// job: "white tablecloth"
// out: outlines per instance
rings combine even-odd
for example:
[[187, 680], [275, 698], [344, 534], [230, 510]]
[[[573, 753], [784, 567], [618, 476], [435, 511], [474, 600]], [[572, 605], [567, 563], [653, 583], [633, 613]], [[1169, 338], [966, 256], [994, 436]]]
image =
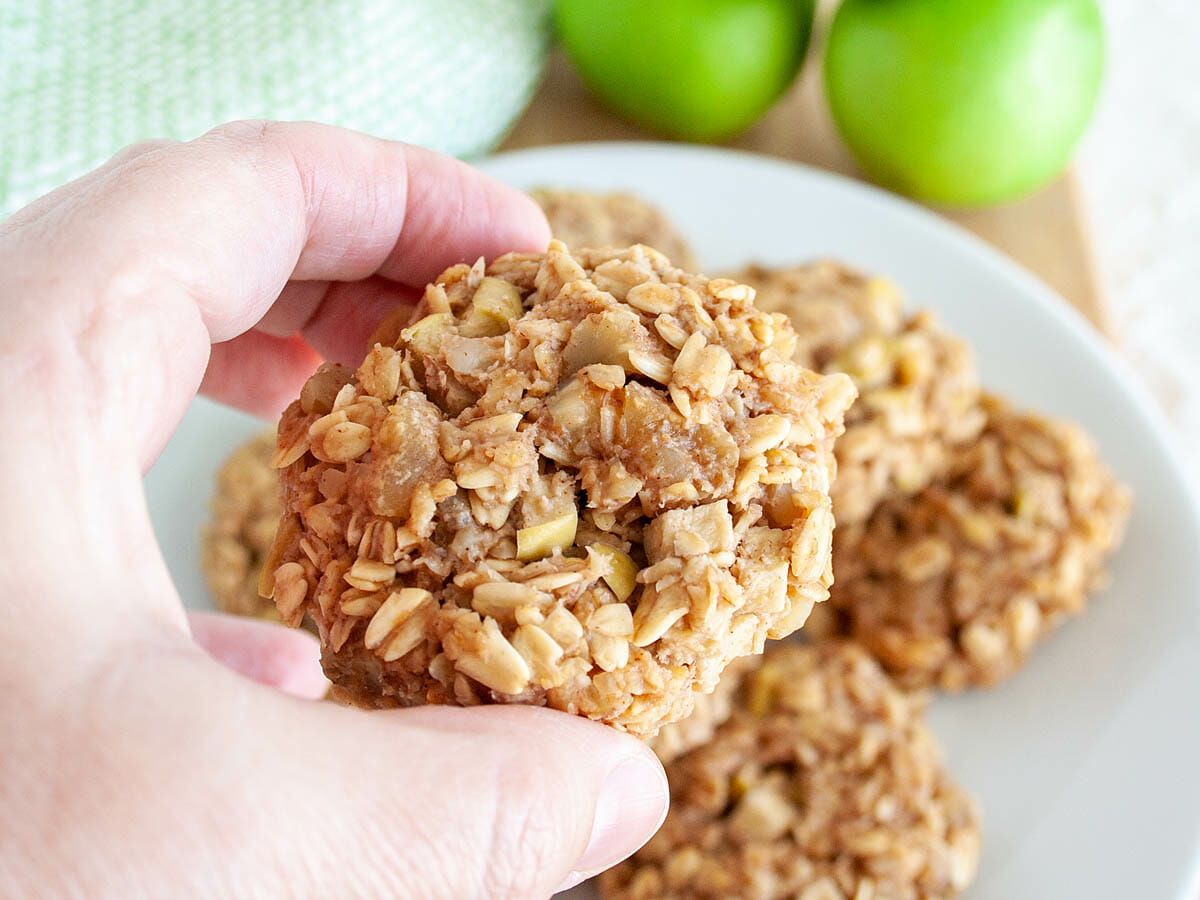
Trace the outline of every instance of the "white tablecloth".
[[1177, 429], [1194, 476], [1200, 481], [1200, 292], [1200, 4], [1195, 0], [1100, 0], [1105, 13], [1109, 52], [1107, 76], [1100, 108], [1079, 155], [1079, 171], [1092, 224], [1101, 276], [1109, 295], [1116, 335], [1122, 351], [1151, 387]]

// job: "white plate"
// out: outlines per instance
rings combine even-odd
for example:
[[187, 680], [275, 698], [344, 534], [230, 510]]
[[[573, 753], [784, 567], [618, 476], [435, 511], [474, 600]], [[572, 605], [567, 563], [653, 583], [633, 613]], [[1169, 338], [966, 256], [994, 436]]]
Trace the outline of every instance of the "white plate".
[[[1127, 540], [1114, 564], [1112, 585], [1081, 619], [1062, 628], [1018, 675], [997, 689], [935, 700], [930, 714], [954, 772], [982, 801], [985, 846], [978, 880], [967, 895], [975, 900], [1045, 897], [1195, 899], [1200, 883], [1200, 719], [1196, 701], [1200, 678], [1200, 512], [1163, 422], [1145, 391], [1084, 320], [1037, 280], [973, 237], [918, 207], [856, 182], [783, 162], [720, 150], [655, 144], [594, 144], [516, 152], [487, 161], [483, 168], [516, 186], [555, 185], [634, 192], [663, 207], [685, 232], [708, 271], [729, 269], [752, 259], [780, 265], [829, 255], [898, 280], [914, 303], [931, 307], [975, 346], [985, 383], [1030, 407], [1079, 421], [1097, 438], [1106, 458], [1137, 495]], [[199, 399], [146, 481], [151, 511], [169, 564], [188, 605], [209, 605], [198, 569], [197, 542], [215, 469], [223, 455], [258, 426], [254, 420]]]

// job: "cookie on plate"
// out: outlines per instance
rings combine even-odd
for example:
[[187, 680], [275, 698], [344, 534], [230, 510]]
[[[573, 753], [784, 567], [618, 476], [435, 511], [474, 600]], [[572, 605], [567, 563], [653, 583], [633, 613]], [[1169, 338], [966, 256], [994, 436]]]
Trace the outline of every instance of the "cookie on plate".
[[342, 693], [362, 705], [530, 703], [584, 715], [644, 737], [689, 713], [696, 692], [712, 691], [727, 663], [799, 628], [830, 585], [832, 445], [855, 391], [847, 375], [818, 375], [792, 362], [795, 334], [784, 318], [756, 311], [747, 286], [685, 274], [648, 247], [571, 253], [555, 240], [547, 251], [452, 267], [433, 284], [394, 346], [376, 345], [357, 371], [324, 365], [283, 415], [274, 465], [281, 470], [286, 505], [263, 585], [289, 625], [310, 612], [322, 636], [324, 670]]
[[597, 879], [603, 900], [855, 900], [861, 898], [928, 900], [951, 897], [966, 888], [974, 876], [980, 848], [979, 821], [972, 801], [946, 773], [937, 746], [924, 721], [922, 700], [897, 690], [875, 661], [858, 646], [844, 642], [805, 647], [788, 643], [771, 648], [741, 684], [733, 712], [709, 742], [666, 765], [673, 801], [663, 828], [634, 856]]
[[203, 533], [201, 557], [202, 568], [216, 605], [222, 612], [279, 621], [273, 601], [260, 597], [258, 587], [263, 564], [272, 545], [282, 509], [278, 476], [269, 464], [276, 447], [275, 428], [267, 428], [236, 448], [219, 469], [211, 502], [211, 518]]
[[641, 199], [626, 193], [600, 193], [539, 187], [528, 193], [542, 207], [555, 237], [571, 248], [617, 248], [640, 244], [652, 247], [667, 256], [675, 266], [694, 272], [696, 265], [688, 244], [678, 229], [662, 211]]
[[957, 453], [948, 472], [913, 497], [888, 500], [863, 524], [838, 529], [835, 541], [836, 582], [832, 598], [813, 627], [824, 633], [846, 634], [865, 645], [906, 688], [934, 686], [950, 690], [995, 683], [1018, 669], [1035, 645], [1057, 625], [1083, 610], [1089, 595], [1104, 583], [1107, 559], [1121, 541], [1131, 505], [1130, 493], [1104, 464], [1088, 436], [1074, 425], [1018, 411], [997, 397], [985, 396], [986, 429], [973, 444]]
[[983, 424], [976, 370], [968, 345], [943, 330], [929, 311], [905, 317], [902, 313], [900, 291], [884, 279], [870, 278], [834, 262], [817, 263], [772, 270], [755, 265], [733, 276], [757, 288], [756, 303], [762, 310], [787, 314], [798, 333], [797, 362], [818, 371], [850, 373], [859, 390], [859, 399], [846, 416], [846, 434], [837, 444], [838, 476], [833, 491], [835, 513], [839, 526], [863, 521], [884, 498], [911, 495], [947, 467], [953, 449], [973, 441]]
[[866, 334], [892, 334], [900, 329], [903, 319], [901, 293], [895, 285], [883, 278], [870, 277], [835, 261], [823, 260], [806, 264], [778, 267], [753, 264], [729, 276], [756, 289], [755, 305], [765, 312], [779, 312], [788, 316], [798, 333], [796, 359], [811, 368], [821, 368], [854, 340]]

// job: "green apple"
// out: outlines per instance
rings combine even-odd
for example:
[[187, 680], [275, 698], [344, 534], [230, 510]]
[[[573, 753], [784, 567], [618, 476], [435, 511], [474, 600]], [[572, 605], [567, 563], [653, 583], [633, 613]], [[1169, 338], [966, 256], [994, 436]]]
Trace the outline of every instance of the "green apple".
[[832, 24], [824, 67], [829, 103], [840, 132], [865, 172], [880, 184], [929, 202], [958, 206], [990, 204], [1017, 198], [1046, 183], [1065, 166], [1094, 109], [1103, 67], [1103, 28], [1095, 0], [845, 0]]
[[675, 138], [710, 142], [736, 134], [753, 124], [791, 83], [804, 57], [812, 27], [814, 0], [557, 0], [556, 19], [561, 40], [584, 81], [606, 103], [643, 126]]

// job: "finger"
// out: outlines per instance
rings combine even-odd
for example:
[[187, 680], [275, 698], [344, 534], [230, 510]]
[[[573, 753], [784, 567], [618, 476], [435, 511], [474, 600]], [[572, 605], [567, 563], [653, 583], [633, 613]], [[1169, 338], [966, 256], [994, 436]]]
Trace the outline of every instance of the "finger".
[[[208, 886], [210, 896], [236, 892], [258, 896], [422, 897], [437, 900], [525, 900], [548, 897], [559, 888], [629, 856], [656, 831], [665, 816], [669, 796], [662, 767], [644, 744], [597, 723], [554, 711], [513, 705], [464, 709], [437, 707], [370, 713], [329, 704], [291, 704], [276, 696], [214, 690], [220, 681], [208, 673], [187, 708], [153, 712], [157, 733], [194, 733], [196, 728], [222, 735], [224, 760], [248, 769], [233, 778], [239, 789], [214, 809], [207, 779], [227, 780], [203, 741], [192, 739], [142, 754], [163, 770], [157, 777], [140, 765], [127, 786], [129, 803], [161, 792], [158, 782], [177, 783], [179, 770], [197, 773], [195, 800], [234, 843], [209, 876], [229, 883]], [[135, 814], [188, 822], [190, 812], [176, 803], [159, 812], [139, 802]]]
[[[263, 418], [277, 419], [285, 407], [299, 395], [300, 388], [321, 362], [321, 356], [299, 336], [277, 338], [252, 330], [229, 341], [213, 345], [200, 389], [209, 397]], [[163, 439], [170, 434], [164, 428]]]
[[[458, 830], [465, 850], [458, 865], [427, 872], [424, 884], [441, 887], [437, 897], [543, 898], [621, 862], [643, 845], [661, 826], [668, 808], [668, 786], [661, 764], [644, 744], [596, 723], [559, 712], [527, 707], [501, 706], [465, 710], [443, 707], [425, 707], [406, 711], [393, 717], [408, 735], [421, 728], [412, 750], [429, 749], [415, 758], [432, 760], [412, 767], [406, 794], [425, 784], [426, 803], [415, 808], [434, 810], [444, 827], [429, 823], [431, 859], [444, 858], [449, 835]], [[459, 797], [473, 799], [469, 811], [456, 809]], [[379, 737], [386, 737], [392, 723], [381, 723]], [[472, 828], [463, 823], [482, 814]]]
[[308, 633], [265, 622], [225, 615], [192, 611], [187, 615], [193, 640], [215, 659], [231, 669], [257, 682], [305, 699], [319, 699], [325, 697], [329, 684], [320, 666], [320, 650], [318, 642]]
[[[292, 733], [309, 742], [321, 735], [338, 736], [316, 776], [344, 802], [323, 825], [327, 831], [359, 833], [374, 846], [353, 895], [453, 898], [543, 898], [575, 880], [615, 864], [639, 848], [660, 826], [667, 809], [667, 785], [661, 766], [644, 744], [596, 723], [553, 711], [523, 707], [490, 707], [468, 710], [428, 707], [365, 717], [346, 710], [313, 710], [311, 717], [289, 711]], [[371, 760], [357, 771], [344, 764], [348, 752], [356, 761]], [[410, 810], [407, 817], [389, 822], [388, 810]], [[297, 842], [306, 839], [304, 825], [293, 829]]]
[[382, 319], [396, 307], [415, 305], [421, 292], [376, 275], [358, 282], [291, 282], [285, 287], [278, 300], [255, 328], [268, 334], [283, 337], [299, 333], [328, 360], [356, 366], [368, 349], [366, 340]]
[[449, 265], [458, 262], [472, 262], [480, 256], [490, 259], [510, 250], [541, 251], [550, 239], [549, 227], [540, 207], [526, 194], [510, 190], [496, 190], [493, 183], [480, 178], [478, 172], [462, 164], [449, 165], [446, 158], [422, 148], [411, 149], [409, 191], [405, 225], [388, 257], [379, 269], [380, 274], [415, 287], [423, 287]]
[[273, 310], [283, 307], [292, 312], [266, 318], [250, 331], [232, 340], [214, 345], [200, 390], [214, 399], [267, 418], [277, 418], [322, 359], [356, 367], [369, 348], [369, 338], [382, 319], [397, 308], [414, 306], [418, 295], [413, 290], [375, 276], [360, 282], [290, 282]]
[[[6, 228], [0, 247], [1, 260], [20, 293], [5, 328], [20, 331], [22, 341], [48, 347], [77, 347], [93, 374], [89, 408], [117, 419], [93, 430], [118, 434], [134, 443], [145, 459], [150, 436], [161, 431], [160, 416], [172, 426], [199, 382], [207, 356], [195, 343], [228, 340], [260, 320], [289, 280], [357, 280], [377, 272], [383, 277], [420, 284], [450, 263], [543, 245], [549, 234], [543, 217], [528, 198], [448, 157], [338, 129], [310, 124], [236, 123], [187, 144], [157, 149], [118, 166], [89, 188], [87, 203], [65, 203], [36, 228]], [[147, 396], [145, 372], [156, 372], [155, 394]]]
[[358, 280], [374, 274], [419, 287], [450, 264], [519, 249], [541, 249], [549, 235], [543, 215], [526, 195], [502, 185], [449, 156], [336, 128], [305, 123], [288, 124], [243, 122], [220, 127], [195, 141], [143, 155], [108, 173], [85, 210], [75, 209], [59, 226], [56, 244], [76, 250], [58, 261], [68, 263], [68, 275], [102, 282], [135, 275], [163, 279], [162, 287], [181, 288], [198, 306], [214, 340], [228, 339], [259, 320], [289, 280]]
[[[439, 707], [373, 713], [297, 700], [249, 682], [213, 660], [177, 630], [153, 628], [106, 659], [104, 674], [63, 708], [71, 711], [61, 729], [28, 729], [28, 738], [37, 745], [29, 804], [16, 808], [33, 822], [11, 856], [24, 864], [13, 882], [22, 897], [34, 890], [56, 896], [257, 896], [521, 900], [547, 897], [557, 888], [626, 858], [658, 829], [667, 811], [667, 785], [661, 766], [645, 745], [597, 723], [554, 711], [513, 705], [466, 709]], [[197, 618], [192, 625], [209, 649], [238, 669], [264, 675], [229, 650], [247, 646], [246, 633], [270, 627], [248, 623], [233, 643], [211, 626], [225, 623]], [[126, 856], [136, 846], [137, 866], [107, 865]], [[258, 644], [254, 655], [284, 657]]]
[[131, 162], [161, 149], [178, 145], [178, 141], [162, 139], [150, 139], [133, 144], [121, 149], [100, 167], [77, 178], [62, 188], [33, 201], [0, 224], [0, 232], [6, 228], [31, 228], [48, 214], [65, 206], [86, 204], [90, 198], [91, 188], [103, 181], [113, 171]]
[[159, 151], [180, 146], [180, 142], [175, 140], [153, 138], [137, 142], [117, 151], [105, 166], [108, 167], [117, 167], [129, 162]]

